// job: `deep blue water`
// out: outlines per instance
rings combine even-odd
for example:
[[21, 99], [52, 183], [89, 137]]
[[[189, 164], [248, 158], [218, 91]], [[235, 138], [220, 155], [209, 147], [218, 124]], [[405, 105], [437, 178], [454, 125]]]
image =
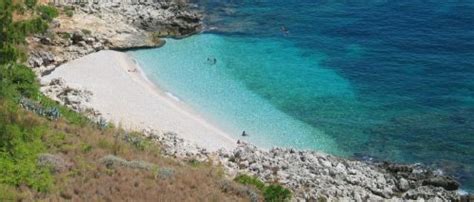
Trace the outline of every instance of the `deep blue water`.
[[[179, 41], [171, 40], [164, 48], [133, 52], [149, 76], [162, 87], [174, 93], [183, 100], [207, 113], [209, 117], [237, 134], [243, 129], [250, 130], [250, 140], [266, 146], [280, 145], [323, 150], [334, 154], [353, 157], [370, 156], [378, 159], [412, 163], [419, 162], [441, 169], [447, 173], [456, 176], [467, 190], [474, 190], [474, 1], [318, 1], [314, 0], [286, 1], [207, 1], [198, 5], [208, 13], [206, 20], [207, 30], [204, 34]], [[217, 58], [216, 65], [206, 63], [206, 57]], [[287, 35], [280, 30], [282, 26], [289, 30]]]

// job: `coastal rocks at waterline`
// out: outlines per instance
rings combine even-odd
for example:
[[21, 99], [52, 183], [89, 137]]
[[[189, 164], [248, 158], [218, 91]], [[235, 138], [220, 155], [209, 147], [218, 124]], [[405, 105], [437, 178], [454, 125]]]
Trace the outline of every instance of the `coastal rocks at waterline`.
[[[440, 200], [444, 201], [456, 200], [460, 197], [456, 191], [459, 187], [458, 183], [450, 177], [442, 175], [441, 172], [434, 172], [418, 164], [410, 165], [403, 165], [380, 162], [382, 163], [360, 161], [345, 159], [314, 151], [299, 151], [294, 149], [276, 148], [265, 150], [244, 142], [240, 141], [235, 149], [229, 150], [223, 149], [213, 152], [182, 138], [176, 133], [156, 130], [149, 128], [142, 131], [145, 137], [159, 144], [163, 155], [187, 161], [197, 161], [201, 162], [210, 161], [223, 166], [227, 174], [232, 177], [240, 173], [244, 173], [255, 176], [267, 183], [279, 183], [291, 190], [296, 199], [312, 201], [317, 200], [343, 200], [343, 199], [360, 201], [387, 200]], [[75, 109], [87, 109], [88, 100], [93, 99], [93, 95], [88, 93], [85, 89], [72, 87], [60, 79], [55, 79], [41, 87], [44, 93], [69, 107]], [[125, 140], [132, 143], [138, 140], [125, 135]], [[71, 99], [68, 96], [77, 97]], [[101, 114], [97, 112], [97, 118]], [[63, 93], [65, 91], [73, 93]], [[79, 100], [75, 102], [70, 100]]]
[[33, 36], [27, 39], [29, 46], [29, 56], [28, 63], [38, 75], [45, 75], [61, 64], [104, 49], [123, 50], [137, 48], [150, 48], [162, 46], [166, 42], [159, 37], [175, 37], [179, 38], [191, 35], [200, 31], [202, 16], [188, 7], [171, 2], [157, 2], [153, 3], [141, 2], [123, 2], [99, 1], [89, 2], [80, 1], [70, 3], [53, 2], [61, 6], [67, 6], [75, 11], [72, 16], [61, 16], [53, 21], [47, 33]]
[[459, 199], [456, 191], [460, 185], [454, 180], [446, 176], [441, 176], [419, 165], [402, 165], [387, 163], [373, 164], [345, 159], [313, 151], [299, 151], [292, 149], [276, 148], [266, 151], [241, 141], [238, 147], [232, 151], [220, 150], [219, 159], [227, 169], [250, 174], [255, 176], [266, 182], [277, 182], [291, 189], [297, 198], [308, 200], [315, 200], [326, 199], [333, 200], [337, 199], [376, 200], [401, 199], [450, 200]]
[[194, 159], [200, 161], [211, 160], [223, 166], [230, 176], [234, 176], [240, 173], [244, 173], [255, 176], [267, 183], [279, 183], [292, 190], [295, 198], [301, 200], [340, 200], [344, 199], [357, 201], [390, 200], [414, 200], [443, 201], [456, 200], [460, 197], [456, 191], [459, 187], [458, 183], [450, 177], [440, 175], [419, 165], [403, 165], [388, 163], [372, 163], [345, 159], [314, 151], [299, 151], [294, 149], [274, 148], [267, 151], [239, 140], [237, 148], [230, 151], [223, 149], [212, 153], [198, 146], [180, 138], [174, 133], [156, 131], [148, 128], [143, 134], [162, 145], [163, 153], [168, 156], [180, 159]]
[[128, 23], [142, 30], [158, 34], [159, 36], [180, 38], [194, 34], [202, 30], [202, 25], [201, 20], [203, 16], [195, 10], [191, 10], [189, 4], [181, 4], [174, 2], [149, 2], [143, 1], [127, 3], [115, 2], [103, 2], [100, 1], [81, 8], [81, 10], [90, 14], [101, 13], [99, 14], [109, 13], [113, 16], [121, 15]]

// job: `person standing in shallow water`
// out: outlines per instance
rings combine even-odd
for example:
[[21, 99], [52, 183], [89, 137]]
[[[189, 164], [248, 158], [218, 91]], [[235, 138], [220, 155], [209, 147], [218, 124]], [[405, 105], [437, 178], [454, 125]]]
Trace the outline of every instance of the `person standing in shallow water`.
[[244, 137], [249, 135], [244, 131], [242, 132], [242, 136], [244, 136]]

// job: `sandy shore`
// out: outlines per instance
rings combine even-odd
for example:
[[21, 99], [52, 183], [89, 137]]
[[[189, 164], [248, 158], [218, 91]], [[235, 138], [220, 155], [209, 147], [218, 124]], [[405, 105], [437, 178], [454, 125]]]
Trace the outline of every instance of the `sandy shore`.
[[91, 91], [93, 95], [89, 105], [101, 112], [103, 117], [126, 128], [133, 129], [138, 129], [151, 128], [163, 131], [170, 131], [178, 133], [180, 137], [195, 143], [212, 151], [222, 148], [233, 149], [236, 145], [236, 141], [229, 136], [228, 134], [217, 127], [209, 123], [201, 116], [186, 105], [186, 104], [173, 99], [146, 79], [137, 64], [127, 54], [115, 51], [100, 51], [62, 65], [50, 74], [41, 78], [42, 82], [47, 82], [55, 78], [63, 78], [68, 85], [79, 86]]

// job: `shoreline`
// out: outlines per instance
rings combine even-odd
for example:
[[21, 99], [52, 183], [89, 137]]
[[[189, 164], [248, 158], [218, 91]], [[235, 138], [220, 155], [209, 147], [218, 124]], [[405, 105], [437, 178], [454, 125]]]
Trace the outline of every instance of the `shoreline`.
[[100, 112], [105, 119], [129, 129], [137, 130], [154, 129], [163, 132], [175, 132], [182, 138], [209, 150], [214, 151], [223, 148], [231, 150], [236, 147], [236, 141], [227, 133], [218, 127], [207, 122], [205, 118], [183, 102], [179, 101], [168, 95], [168, 92], [161, 89], [147, 78], [136, 60], [126, 53], [107, 50], [91, 54], [81, 58], [63, 64], [50, 74], [41, 78], [42, 83], [49, 83], [54, 79], [63, 78], [67, 85], [77, 86], [92, 93], [91, 100], [85, 104], [91, 108]]
[[[404, 199], [418, 199], [421, 195], [436, 200], [450, 200], [459, 196], [459, 184], [450, 177], [437, 174], [419, 165], [404, 165], [385, 162], [367, 162], [347, 159], [316, 151], [287, 148], [275, 148], [266, 150], [241, 141], [234, 142], [228, 135], [207, 122], [183, 103], [173, 99], [146, 78], [140, 68], [127, 53], [107, 50], [90, 54], [62, 65], [50, 74], [41, 78], [43, 83], [55, 83], [55, 78], [62, 78], [67, 85], [64, 89], [77, 88], [82, 92], [91, 92], [90, 100], [82, 104], [99, 111], [101, 116], [128, 129], [138, 129], [143, 131], [144, 135], [162, 144], [166, 155], [185, 159], [210, 160], [223, 166], [230, 176], [245, 173], [256, 176], [266, 182], [278, 182], [290, 188], [298, 198], [314, 199], [321, 197], [332, 199], [379, 200], [396, 199], [400, 196]], [[303, 185], [311, 187], [309, 191], [300, 189]]]
[[[240, 173], [252, 175], [268, 183], [278, 182], [293, 191], [295, 199], [303, 201], [320, 199], [337, 200], [343, 199], [360, 201], [369, 200], [414, 200], [418, 199], [441, 200], [453, 200], [459, 198], [459, 184], [451, 177], [435, 173], [428, 169], [419, 165], [404, 165], [386, 162], [369, 162], [343, 158], [320, 152], [288, 148], [275, 148], [268, 150], [240, 141], [233, 140], [229, 135], [210, 124], [202, 117], [183, 102], [177, 101], [148, 79], [139, 66], [127, 53], [112, 51], [96, 52], [105, 49], [114, 49], [118, 47], [142, 47], [144, 41], [148, 41], [152, 25], [143, 27], [126, 24], [114, 24], [108, 22], [130, 22], [126, 19], [135, 19], [136, 15], [125, 16], [108, 5], [80, 8], [74, 16], [78, 23], [88, 22], [87, 26], [70, 23], [71, 19], [61, 19], [60, 24], [74, 29], [66, 31], [72, 35], [66, 39], [55, 37], [60, 43], [43, 44], [57, 49], [53, 51], [35, 50], [30, 65], [37, 73], [51, 69], [51, 74], [39, 78], [43, 81], [43, 93], [76, 111], [84, 113], [92, 110], [94, 118], [115, 116], [115, 120], [118, 124], [125, 120], [133, 123], [129, 125], [129, 129], [142, 129], [144, 135], [159, 143], [165, 156], [169, 156], [187, 160], [210, 161], [221, 165], [230, 177]], [[91, 34], [81, 33], [78, 29], [84, 27], [95, 27]], [[68, 67], [77, 63], [83, 66], [76, 72], [70, 72]], [[104, 52], [112, 52], [117, 60], [101, 57]], [[164, 111], [159, 120], [152, 116], [159, 108]], [[162, 128], [163, 125], [168, 125], [172, 130], [155, 131], [151, 128]], [[189, 141], [210, 146], [212, 152], [195, 144], [190, 144]], [[61, 81], [53, 79], [54, 75], [63, 75], [68, 77]], [[199, 135], [192, 136], [199, 131], [214, 131], [218, 134], [203, 132]], [[128, 72], [130, 66], [136, 66], [137, 72]], [[184, 17], [193, 19], [195, 15], [185, 14]], [[134, 30], [131, 35], [120, 30]], [[156, 97], [161, 98], [160, 103], [152, 102]], [[83, 17], [95, 17], [94, 19], [83, 20]], [[220, 150], [224, 143], [228, 150]], [[171, 20], [156, 19], [154, 20], [167, 22]], [[182, 27], [193, 27], [194, 25], [182, 25]], [[124, 96], [128, 93], [139, 96]], [[151, 127], [145, 123], [154, 122]], [[97, 17], [105, 14], [108, 18]], [[173, 16], [184, 15], [178, 12]], [[145, 8], [154, 8], [146, 4]], [[45, 78], [51, 78], [49, 83]], [[154, 45], [156, 43], [144, 43]]]

